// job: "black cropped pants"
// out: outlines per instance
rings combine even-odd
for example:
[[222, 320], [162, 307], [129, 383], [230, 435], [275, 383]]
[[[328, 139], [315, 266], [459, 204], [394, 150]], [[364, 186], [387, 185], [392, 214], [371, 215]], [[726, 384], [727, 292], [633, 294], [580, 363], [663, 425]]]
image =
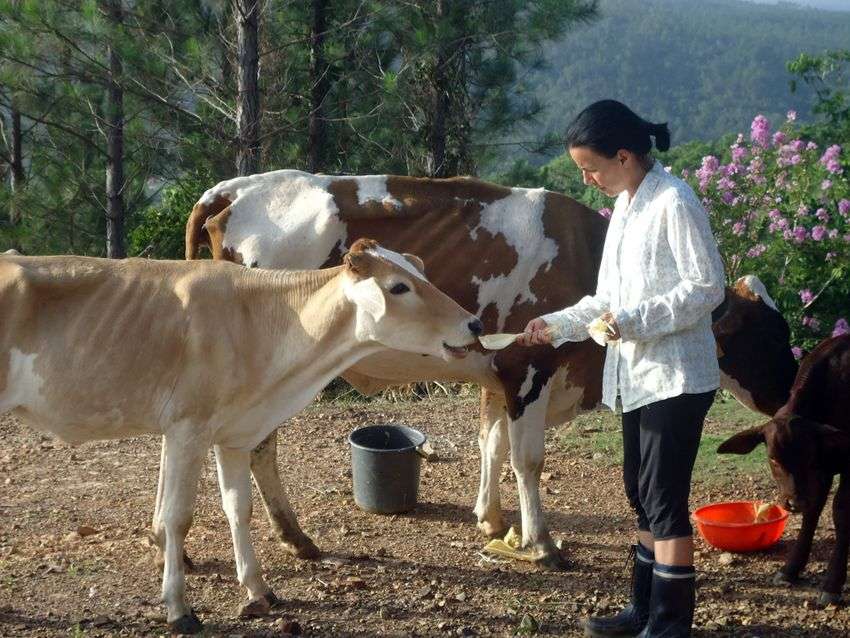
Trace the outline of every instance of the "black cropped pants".
[[706, 415], [713, 401], [716, 391], [697, 394], [684, 394], [647, 405], [622, 415], [624, 454], [623, 475], [626, 495], [637, 516], [638, 530], [650, 532], [656, 541], [693, 535], [688, 504], [693, 468]]

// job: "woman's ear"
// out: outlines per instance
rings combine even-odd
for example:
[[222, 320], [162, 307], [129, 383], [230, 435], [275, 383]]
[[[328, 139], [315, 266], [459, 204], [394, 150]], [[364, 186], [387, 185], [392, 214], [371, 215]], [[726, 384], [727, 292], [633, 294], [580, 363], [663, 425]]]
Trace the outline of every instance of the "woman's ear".
[[625, 150], [624, 149], [620, 149], [617, 153], [617, 158], [622, 166], [623, 165], [624, 165], [627, 160], [628, 162], [629, 157], [629, 153]]

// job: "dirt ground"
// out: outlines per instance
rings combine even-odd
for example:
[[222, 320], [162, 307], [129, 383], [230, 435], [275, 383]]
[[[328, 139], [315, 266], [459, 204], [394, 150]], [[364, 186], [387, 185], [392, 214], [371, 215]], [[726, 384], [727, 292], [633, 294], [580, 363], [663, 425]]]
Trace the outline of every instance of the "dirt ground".
[[[256, 499], [252, 536], [269, 583], [284, 603], [268, 617], [244, 621], [234, 615], [244, 596], [236, 581], [229, 529], [220, 507], [213, 462], [203, 472], [195, 519], [186, 547], [199, 568], [187, 577], [188, 594], [209, 636], [278, 636], [296, 620], [304, 636], [360, 636], [581, 635], [581, 618], [591, 612], [613, 610], [625, 601], [628, 582], [625, 558], [632, 525], [615, 460], [593, 450], [561, 445], [581, 424], [548, 431], [543, 501], [550, 529], [574, 565], [570, 572], [541, 572], [529, 565], [486, 559], [479, 553], [485, 542], [476, 529], [472, 508], [478, 487], [477, 399], [469, 397], [410, 403], [315, 404], [282, 427], [280, 469], [303, 527], [326, 553], [320, 562], [299, 561], [282, 552]], [[8, 414], [0, 419], [0, 636], [92, 636], [165, 635], [164, 613], [159, 601], [160, 578], [144, 539], [153, 510], [160, 442], [152, 437], [68, 447], [28, 430]], [[725, 557], [699, 541], [697, 636], [848, 636], [850, 616], [844, 607], [816, 608], [816, 575], [823, 571], [834, 533], [827, 516], [814, 546], [810, 581], [793, 590], [770, 583], [800, 522], [792, 518], [784, 540], [769, 552]], [[441, 459], [423, 465], [419, 507], [410, 515], [378, 516], [359, 511], [352, 502], [348, 434], [354, 427], [381, 422], [401, 422], [426, 431]], [[736, 498], [769, 498], [773, 493], [766, 469], [743, 474], [732, 472], [695, 484], [692, 505]], [[503, 503], [509, 522], [518, 522], [516, 488], [508, 468], [503, 473]], [[728, 424], [709, 423], [708, 431], [730, 430]]]

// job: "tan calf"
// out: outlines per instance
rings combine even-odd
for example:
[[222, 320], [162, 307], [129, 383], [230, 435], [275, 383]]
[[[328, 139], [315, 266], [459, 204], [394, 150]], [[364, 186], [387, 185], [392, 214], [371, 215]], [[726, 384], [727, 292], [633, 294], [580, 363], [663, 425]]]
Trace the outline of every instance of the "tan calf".
[[3, 257], [0, 261], [0, 413], [10, 410], [28, 424], [71, 443], [160, 432], [164, 438], [157, 534], [164, 538], [163, 598], [172, 632], [197, 633], [202, 625], [185, 601], [183, 551], [185, 534], [191, 523], [198, 477], [210, 445], [215, 447], [223, 507], [231, 527], [239, 581], [248, 591], [249, 601], [243, 612], [264, 612], [276, 598], [264, 581], [250, 541], [250, 452], [286, 418], [300, 411], [328, 381], [369, 354], [386, 347], [450, 359], [460, 357], [482, 328], [479, 321], [426, 281], [414, 262], [369, 240], [356, 242], [339, 268], [295, 273], [250, 270], [224, 262], [163, 262], [134, 259], [119, 261], [80, 257]]

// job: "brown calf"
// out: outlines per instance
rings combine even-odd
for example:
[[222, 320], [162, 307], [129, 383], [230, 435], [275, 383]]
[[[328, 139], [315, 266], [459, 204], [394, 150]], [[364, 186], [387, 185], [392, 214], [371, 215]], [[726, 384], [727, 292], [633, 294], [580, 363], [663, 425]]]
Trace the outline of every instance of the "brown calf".
[[847, 574], [848, 549], [850, 545], [850, 334], [824, 340], [805, 358], [795, 379], [788, 402], [780, 408], [768, 423], [737, 434], [720, 445], [718, 453], [747, 454], [760, 443], [766, 444], [770, 469], [780, 488], [780, 501], [789, 510], [803, 512], [803, 522], [797, 539], [776, 579], [787, 582], [794, 582], [807, 563], [815, 530], [836, 474], [840, 476], [840, 483], [833, 500], [833, 519], [836, 532], [836, 541], [822, 586], [821, 603], [838, 602]]

